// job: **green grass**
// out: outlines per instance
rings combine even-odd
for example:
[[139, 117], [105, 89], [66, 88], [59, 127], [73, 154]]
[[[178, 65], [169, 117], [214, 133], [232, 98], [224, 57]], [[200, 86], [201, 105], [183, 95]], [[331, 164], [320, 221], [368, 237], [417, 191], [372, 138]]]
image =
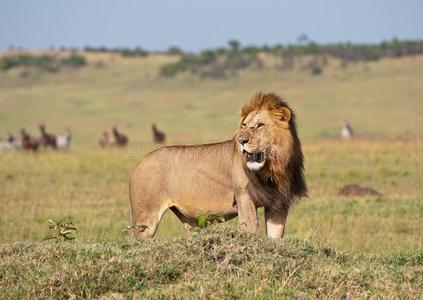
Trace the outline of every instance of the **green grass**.
[[423, 251], [386, 256], [364, 255], [343, 252], [292, 237], [278, 241], [221, 228], [203, 230], [189, 238], [150, 240], [131, 245], [126, 243], [37, 243], [31, 242], [0, 245], [0, 285], [4, 298], [89, 298], [102, 297], [116, 299], [126, 296], [142, 299], [200, 299], [269, 299], [314, 297], [321, 298], [419, 298], [423, 292]]
[[[201, 80], [184, 74], [171, 80], [158, 77], [158, 69], [165, 62], [176, 61], [174, 57], [123, 58], [107, 54], [87, 54], [89, 65], [78, 70], [67, 70], [52, 74], [27, 70], [23, 77], [18, 69], [0, 73], [0, 132], [17, 132], [22, 126], [37, 134], [38, 122], [45, 122], [49, 131], [58, 132], [68, 125], [75, 135], [69, 152], [42, 151], [38, 153], [0, 153], [0, 299], [21, 298], [110, 297], [126, 295], [142, 298], [233, 298], [324, 297], [417, 298], [422, 294], [423, 204], [423, 113], [423, 57], [419, 56], [354, 65], [343, 71], [334, 60], [321, 76], [311, 76], [299, 68], [287, 73], [276, 71], [271, 62], [259, 73], [247, 70], [228, 80]], [[128, 179], [138, 160], [152, 148], [150, 124], [155, 121], [168, 135], [169, 143], [202, 143], [231, 138], [237, 125], [239, 109], [254, 93], [261, 90], [276, 92], [285, 96], [296, 112], [306, 160], [306, 175], [311, 197], [294, 206], [288, 217], [287, 240], [270, 241], [261, 236], [247, 236], [232, 230], [237, 224], [237, 219], [187, 238], [183, 237], [182, 224], [170, 213], [165, 213], [156, 239], [129, 246], [127, 232], [121, 231], [129, 225]], [[57, 243], [41, 240], [49, 234], [47, 219], [70, 221], [78, 228], [77, 241]], [[100, 149], [97, 144], [100, 133], [115, 124], [131, 138], [128, 149]], [[342, 197], [337, 192], [344, 184], [356, 183], [374, 188], [384, 195], [379, 197]], [[341, 142], [337, 137], [343, 118], [349, 119], [360, 138]], [[220, 240], [212, 249], [204, 250], [210, 240]], [[222, 250], [222, 260], [213, 260]]]

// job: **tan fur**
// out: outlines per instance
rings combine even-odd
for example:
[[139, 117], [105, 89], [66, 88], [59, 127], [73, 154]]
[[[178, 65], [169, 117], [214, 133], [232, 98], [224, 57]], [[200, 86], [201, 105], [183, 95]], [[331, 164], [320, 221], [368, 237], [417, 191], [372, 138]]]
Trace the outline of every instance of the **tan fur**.
[[[131, 176], [129, 191], [132, 221], [136, 238], [153, 236], [164, 211], [170, 208], [184, 224], [186, 228], [196, 224], [198, 216], [214, 214], [223, 216], [227, 219], [239, 216], [241, 228], [251, 232], [258, 232], [257, 207], [266, 207], [266, 225], [268, 237], [279, 237], [283, 235], [288, 210], [293, 201], [305, 195], [307, 191], [303, 176], [303, 157], [295, 126], [295, 115], [285, 102], [275, 95], [258, 93], [242, 110], [240, 126], [233, 139], [220, 143], [201, 145], [163, 147], [147, 155], [138, 165]], [[251, 156], [247, 164], [247, 154], [242, 152], [240, 142], [243, 142]], [[263, 166], [257, 170], [249, 168], [250, 164]]]

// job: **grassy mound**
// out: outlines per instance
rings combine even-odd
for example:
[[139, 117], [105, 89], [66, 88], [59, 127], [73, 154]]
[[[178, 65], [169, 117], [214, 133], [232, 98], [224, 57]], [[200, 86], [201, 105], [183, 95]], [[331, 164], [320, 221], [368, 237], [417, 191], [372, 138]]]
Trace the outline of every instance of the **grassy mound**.
[[347, 297], [396, 298], [418, 298], [423, 292], [423, 252], [390, 256], [370, 256], [361, 254], [339, 253], [333, 249], [316, 245], [311, 242], [290, 237], [280, 241], [274, 241], [261, 236], [252, 235], [219, 226], [193, 234], [188, 238], [148, 240], [133, 244], [124, 243], [114, 244], [84, 244], [80, 242], [37, 242], [4, 244], [0, 246], [0, 299], [47, 298], [90, 298], [94, 297], [119, 298], [126, 296], [138, 298], [159, 298], [196, 299], [201, 298], [224, 299], [314, 297], [343, 298]]

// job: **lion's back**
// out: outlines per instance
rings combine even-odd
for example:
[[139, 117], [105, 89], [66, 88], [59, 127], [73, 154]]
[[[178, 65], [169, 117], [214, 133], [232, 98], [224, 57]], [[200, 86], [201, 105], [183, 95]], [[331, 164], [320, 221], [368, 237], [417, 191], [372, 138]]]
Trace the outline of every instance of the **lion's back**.
[[176, 194], [189, 194], [205, 196], [215, 193], [219, 194], [225, 190], [232, 188], [231, 178], [232, 166], [232, 145], [229, 141], [220, 143], [199, 145], [177, 146], [165, 146], [155, 150], [146, 155], [139, 163], [135, 169], [131, 177], [130, 182], [131, 187], [137, 187], [141, 189], [158, 188], [166, 191], [170, 198]]

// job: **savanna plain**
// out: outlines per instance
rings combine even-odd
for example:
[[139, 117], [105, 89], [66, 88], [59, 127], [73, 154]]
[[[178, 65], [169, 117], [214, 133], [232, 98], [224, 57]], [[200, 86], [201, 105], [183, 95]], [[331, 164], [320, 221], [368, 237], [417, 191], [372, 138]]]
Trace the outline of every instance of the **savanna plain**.
[[[422, 299], [423, 290], [423, 56], [384, 59], [374, 62], [352, 64], [343, 69], [337, 60], [330, 60], [322, 75], [311, 75], [299, 67], [285, 72], [273, 67], [271, 59], [262, 58], [266, 63], [261, 70], [247, 69], [227, 79], [202, 79], [186, 74], [166, 79], [159, 75], [159, 66], [177, 60], [174, 56], [157, 54], [141, 58], [126, 58], [111, 54], [87, 53], [88, 65], [78, 69], [68, 69], [53, 73], [25, 70], [15, 69], [0, 73], [0, 134], [17, 133], [23, 127], [38, 136], [38, 124], [44, 122], [50, 132], [58, 132], [70, 126], [73, 136], [70, 150], [61, 152], [43, 150], [36, 153], [0, 153], [0, 299], [51, 298], [90, 298], [119, 299], [123, 298], [196, 299], [359, 298], [401, 298]], [[237, 231], [237, 220], [196, 229], [186, 236], [179, 221], [169, 212], [164, 216], [155, 239], [133, 243], [128, 238], [129, 224], [128, 179], [137, 162], [153, 147], [150, 124], [155, 123], [167, 134], [167, 144], [189, 144], [213, 142], [231, 138], [238, 124], [238, 111], [257, 91], [274, 92], [284, 97], [295, 111], [305, 156], [305, 171], [310, 196], [296, 204], [289, 214], [285, 238], [277, 242], [262, 236]], [[99, 134], [115, 125], [130, 138], [126, 149], [101, 149], [98, 144]], [[77, 228], [74, 240], [43, 240], [50, 233], [48, 220], [70, 222]], [[345, 185], [354, 183], [380, 191], [378, 196], [339, 196], [338, 191]], [[340, 140], [339, 133], [344, 118], [350, 122], [356, 134], [352, 140]]]

